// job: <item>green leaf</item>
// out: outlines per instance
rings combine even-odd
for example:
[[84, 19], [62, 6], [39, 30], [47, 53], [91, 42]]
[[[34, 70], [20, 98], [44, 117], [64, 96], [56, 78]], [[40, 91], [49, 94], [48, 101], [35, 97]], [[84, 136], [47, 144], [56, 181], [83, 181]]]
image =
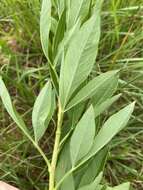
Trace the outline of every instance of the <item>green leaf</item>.
[[107, 158], [109, 148], [107, 147], [106, 147], [100, 151], [99, 152], [89, 163], [85, 171], [84, 172], [82, 177], [78, 185], [80, 186], [78, 187], [81, 187], [89, 184], [98, 176], [101, 171], [103, 171], [104, 167], [105, 167], [105, 163]]
[[79, 103], [88, 99], [94, 96], [96, 96], [97, 93], [98, 95], [100, 90], [102, 92], [106, 85], [110, 83], [108, 82], [114, 80], [115, 74], [116, 76], [118, 71], [110, 71], [105, 73], [104, 73], [95, 78], [88, 82], [88, 84], [83, 87], [75, 96], [69, 103], [66, 108], [66, 110], [72, 109], [71, 108]]
[[130, 188], [130, 183], [124, 183], [115, 187], [107, 187], [107, 189], [105, 190], [129, 190]]
[[[42, 3], [41, 13], [40, 22], [40, 35], [42, 47], [44, 53], [48, 61], [49, 66], [50, 74], [52, 81], [58, 95], [59, 87], [58, 76], [55, 69], [52, 64], [50, 60], [49, 53], [49, 47], [52, 48], [50, 47], [49, 43], [50, 45], [49, 35], [50, 31], [53, 27], [52, 26], [54, 19], [52, 19], [51, 14], [51, 0], [43, 0]], [[51, 52], [52, 50], [50, 49], [50, 50]]]
[[120, 98], [121, 94], [114, 96], [111, 98], [109, 98], [105, 101], [99, 105], [95, 106], [94, 109], [95, 113], [95, 117], [99, 116], [101, 114], [106, 110], [115, 102]]
[[75, 129], [71, 138], [70, 145], [70, 150], [71, 156], [72, 166], [75, 166], [76, 163], [87, 154], [91, 147], [93, 143], [95, 134], [95, 126], [94, 115], [94, 111], [92, 106], [90, 106], [90, 107], [86, 112], [78, 123]]
[[56, 55], [58, 47], [64, 36], [65, 29], [66, 25], [66, 10], [64, 10], [60, 18], [57, 26], [56, 31], [54, 38], [53, 47], [53, 51], [54, 57]]
[[97, 12], [86, 22], [82, 26], [78, 32], [77, 30], [77, 32], [69, 45], [69, 46], [65, 55], [61, 66], [60, 79], [60, 97], [62, 108], [65, 108], [66, 105], [74, 91], [78, 88], [83, 81], [87, 78], [91, 71], [95, 62], [96, 57], [98, 48], [98, 45], [100, 37], [100, 17], [99, 12]]
[[61, 17], [61, 15], [63, 12], [65, 8], [66, 2], [68, 0], [53, 0], [55, 4], [58, 14], [59, 17]]
[[84, 186], [78, 189], [79, 190], [95, 190], [96, 188], [99, 184], [102, 178], [103, 174], [102, 171], [95, 179], [91, 184]]
[[[66, 173], [70, 170], [72, 166], [71, 163], [70, 153], [70, 149], [69, 138], [63, 147], [60, 153], [57, 165], [56, 172], [56, 183], [58, 183]], [[69, 189], [70, 190], [74, 190], [74, 181], [73, 176], [71, 173], [62, 183], [58, 189], [59, 190], [65, 190]]]
[[6, 87], [1, 77], [0, 78], [0, 96], [4, 105], [5, 108], [11, 117], [21, 130], [26, 134], [28, 133], [28, 131], [25, 124], [23, 120], [17, 112], [14, 107], [11, 101], [11, 99]]
[[79, 19], [76, 24], [69, 30], [65, 32], [64, 37], [60, 44], [59, 43], [58, 50], [56, 56], [54, 60], [54, 65], [55, 67], [58, 63], [59, 66], [59, 62], [61, 63], [62, 56], [63, 52], [66, 52], [69, 45], [72, 40], [79, 30], [80, 28], [80, 26], [81, 22], [80, 24]]
[[85, 163], [87, 161], [103, 148], [106, 145], [110, 142], [113, 137], [125, 127], [130, 118], [134, 108], [134, 104], [136, 103], [132, 103], [121, 110], [112, 116], [108, 119], [100, 130], [96, 137], [95, 138], [93, 145], [90, 151], [86, 157], [84, 158], [82, 163], [81, 164]]
[[49, 62], [49, 66], [50, 76], [52, 80], [53, 85], [56, 91], [57, 95], [59, 94], [59, 79], [56, 71], [53, 65], [52, 65], [50, 61]]
[[23, 120], [17, 112], [13, 106], [8, 92], [3, 81], [2, 80], [1, 76], [0, 79], [0, 96], [5, 107], [7, 111], [11, 117], [14, 121], [24, 134], [31, 142], [41, 155], [45, 161], [45, 162], [49, 169], [50, 166], [50, 162], [49, 161], [41, 149], [38, 145], [33, 139], [30, 135]]
[[55, 36], [57, 26], [58, 24], [57, 20], [55, 18], [51, 17], [51, 31]]
[[61, 187], [57, 189], [60, 190], [68, 190], [66, 189], [71, 190], [75, 190], [74, 183], [74, 179], [72, 174], [71, 173], [68, 177], [68, 178], [65, 179], [61, 185]]
[[36, 100], [33, 108], [32, 117], [32, 122], [34, 130], [35, 138], [36, 142], [38, 142], [44, 134], [46, 130], [54, 112], [55, 106], [55, 98], [54, 93], [52, 89], [51, 83], [49, 82], [45, 84], [45, 85], [39, 94]]
[[49, 45], [48, 47], [49, 39], [49, 35], [51, 27], [51, 0], [43, 0], [42, 3], [41, 13], [40, 22], [40, 32], [41, 42], [44, 53], [48, 60], [49, 60], [49, 56], [48, 52], [50, 51], [48, 49]]
[[71, 120], [70, 119], [71, 125], [71, 126], [73, 129], [81, 117], [85, 109], [85, 104], [82, 103], [78, 105], [74, 107], [73, 106], [73, 110], [72, 108], [68, 113], [69, 117]]
[[88, 14], [91, 1], [90, 0], [86, 1], [88, 0], [71, 0], [70, 4], [67, 5], [69, 5], [68, 8], [68, 12], [67, 16], [68, 14], [67, 21], [68, 29], [72, 27], [80, 17], [80, 20], [83, 20], [87, 15]]
[[118, 75], [115, 75], [112, 79], [105, 83], [104, 87], [100, 90], [97, 92], [96, 93], [93, 97], [92, 100], [93, 107], [98, 106], [109, 98], [113, 96], [112, 95], [116, 92], [118, 85]]

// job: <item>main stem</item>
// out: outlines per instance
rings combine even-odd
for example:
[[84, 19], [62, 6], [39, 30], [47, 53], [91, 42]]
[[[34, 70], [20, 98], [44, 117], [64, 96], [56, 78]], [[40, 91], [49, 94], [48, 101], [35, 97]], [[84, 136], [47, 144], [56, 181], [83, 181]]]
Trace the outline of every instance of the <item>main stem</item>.
[[53, 152], [51, 165], [50, 169], [49, 186], [49, 190], [55, 190], [55, 173], [56, 167], [58, 156], [60, 143], [61, 131], [62, 124], [63, 120], [63, 111], [62, 111], [60, 102], [59, 100], [58, 115], [57, 127], [56, 131], [55, 142]]

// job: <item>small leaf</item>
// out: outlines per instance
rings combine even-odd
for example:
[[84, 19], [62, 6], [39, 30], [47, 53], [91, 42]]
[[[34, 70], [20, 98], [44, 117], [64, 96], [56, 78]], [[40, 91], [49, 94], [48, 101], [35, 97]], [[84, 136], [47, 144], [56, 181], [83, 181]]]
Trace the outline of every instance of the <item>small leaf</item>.
[[68, 110], [72, 108], [74, 106], [81, 102], [86, 100], [91, 97], [96, 96], [96, 93], [100, 94], [99, 93], [100, 90], [102, 92], [108, 82], [109, 85], [109, 81], [112, 81], [117, 73], [119, 71], [110, 71], [105, 73], [104, 73], [95, 78], [88, 82], [88, 84], [83, 87], [75, 96], [69, 103], [66, 108], [66, 110]]
[[130, 183], [124, 183], [115, 187], [107, 187], [107, 189], [105, 190], [129, 190], [130, 188]]
[[57, 26], [58, 24], [57, 20], [55, 18], [51, 17], [51, 31], [55, 36]]
[[56, 91], [57, 95], [59, 94], [59, 79], [56, 71], [53, 65], [52, 65], [50, 61], [49, 62], [49, 66], [50, 76], [52, 80], [53, 85]]
[[66, 5], [66, 1], [69, 1], [67, 0], [54, 0], [56, 5], [56, 7], [59, 17], [61, 17], [61, 13], [62, 14], [64, 10]]
[[91, 184], [85, 186], [78, 189], [79, 190], [95, 190], [98, 186], [99, 185], [103, 175], [102, 171], [95, 179]]
[[49, 57], [48, 52], [49, 52], [48, 48], [49, 44], [48, 46], [49, 40], [49, 35], [51, 27], [51, 0], [43, 0], [42, 3], [41, 13], [40, 22], [40, 34], [42, 46], [44, 53], [48, 60], [49, 60]]
[[104, 88], [103, 88], [97, 92], [96, 93], [93, 97], [92, 100], [93, 107], [98, 106], [109, 98], [113, 96], [112, 95], [116, 92], [118, 85], [118, 75], [114, 75], [114, 77], [112, 79], [105, 83]]
[[82, 103], [77, 106], [73, 107], [73, 109], [69, 110], [68, 114], [70, 119], [71, 126], [73, 129], [81, 117], [85, 109], [85, 104]]
[[54, 38], [53, 47], [54, 57], [56, 55], [58, 47], [64, 36], [65, 29], [66, 25], [66, 10], [64, 10], [60, 18], [57, 26], [56, 31]]
[[84, 18], [88, 15], [90, 4], [91, 3], [90, 0], [86, 1], [88, 0], [71, 0], [70, 4], [67, 5], [69, 5], [68, 8], [68, 12], [67, 23], [68, 29], [72, 27], [76, 22], [79, 18], [83, 21]]
[[91, 147], [94, 139], [95, 133], [95, 129], [94, 112], [92, 105], [86, 112], [78, 123], [75, 129], [71, 138], [70, 147], [71, 159], [73, 167], [81, 158], [82, 158], [87, 154]]
[[101, 114], [107, 109], [115, 102], [120, 98], [121, 94], [114, 96], [113, 97], [108, 99], [99, 105], [95, 106], [94, 109], [95, 113], [95, 117], [99, 116]]
[[1, 77], [0, 78], [0, 96], [4, 105], [5, 108], [11, 117], [18, 126], [24, 133], [25, 134], [27, 135], [28, 133], [28, 131], [25, 124], [23, 120], [16, 110], [15, 109], [13, 105], [12, 104], [10, 96], [3, 81]]
[[41, 13], [40, 22], [40, 35], [42, 47], [44, 53], [48, 61], [49, 68], [50, 72], [50, 74], [52, 81], [58, 95], [59, 88], [58, 90], [59, 87], [58, 76], [55, 69], [52, 64], [50, 60], [49, 53], [49, 51], [52, 51], [51, 49], [49, 50], [50, 44], [49, 35], [50, 31], [53, 27], [52, 25], [54, 21], [54, 20], [51, 16], [51, 0], [43, 0], [42, 3]]
[[[64, 145], [60, 153], [56, 169], [56, 183], [58, 183], [66, 173], [70, 170], [72, 166], [71, 163], [70, 153], [70, 149], [69, 138], [66, 143]], [[69, 189], [70, 190], [74, 190], [74, 182], [73, 175], [71, 174], [63, 181], [58, 190], [65, 190]]]
[[109, 148], [107, 147], [106, 147], [103, 149], [96, 155], [95, 156], [89, 163], [86, 170], [84, 172], [79, 184], [78, 183], [79, 187], [81, 187], [89, 184], [100, 174], [98, 173], [102, 172], [105, 166], [105, 161], [106, 163]]
[[96, 12], [88, 21], [84, 23], [80, 29], [74, 37], [69, 45], [69, 46], [66, 53], [65, 54], [63, 61], [61, 65], [60, 80], [60, 101], [61, 99], [62, 108], [65, 108], [66, 105], [74, 91], [79, 87], [84, 80], [86, 80], [92, 69], [95, 62], [96, 57], [98, 48], [98, 45], [100, 37], [100, 17], [99, 12]]
[[82, 164], [89, 160], [92, 157], [98, 152], [106, 145], [110, 142], [113, 137], [125, 127], [130, 118], [134, 108], [134, 104], [136, 103], [132, 103], [121, 110], [109, 118], [105, 123], [95, 138], [93, 145], [90, 151], [83, 161]]
[[60, 44], [59, 44], [57, 53], [55, 57], [54, 63], [54, 67], [55, 66], [59, 64], [59, 61], [61, 64], [62, 55], [64, 51], [66, 52], [69, 45], [72, 40], [79, 30], [80, 28], [80, 26], [81, 22], [80, 24], [79, 19], [76, 24], [68, 31], [65, 32], [64, 37]]
[[44, 134], [52, 117], [55, 107], [55, 97], [53, 92], [52, 89], [51, 82], [47, 83], [46, 84], [41, 91], [36, 100], [33, 108], [32, 117], [32, 122], [34, 130], [35, 138], [36, 142], [38, 142]]

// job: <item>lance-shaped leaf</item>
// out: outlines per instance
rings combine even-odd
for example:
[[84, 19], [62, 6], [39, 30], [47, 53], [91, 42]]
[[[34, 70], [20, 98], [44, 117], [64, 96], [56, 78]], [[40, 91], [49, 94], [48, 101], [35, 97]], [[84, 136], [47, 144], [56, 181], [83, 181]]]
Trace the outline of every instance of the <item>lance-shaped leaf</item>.
[[101, 172], [95, 179], [91, 184], [84, 186], [78, 189], [79, 190], [95, 190], [100, 183], [100, 182], [102, 178], [103, 173]]
[[107, 100], [100, 104], [95, 106], [94, 109], [95, 113], [95, 117], [99, 116], [101, 114], [106, 110], [115, 102], [120, 98], [121, 94], [117, 95], [112, 97], [113, 98], [108, 98]]
[[118, 77], [119, 79], [118, 75], [115, 75], [112, 80], [109, 80], [109, 81], [105, 83], [104, 88], [103, 88], [96, 93], [94, 97], [93, 95], [92, 101], [93, 107], [97, 106], [104, 102], [105, 101], [109, 98], [113, 96], [112, 95], [116, 92], [118, 85]]
[[71, 159], [73, 167], [81, 158], [82, 158], [88, 153], [93, 143], [94, 138], [95, 134], [95, 126], [94, 115], [94, 111], [92, 106], [90, 106], [90, 107], [86, 112], [78, 123], [75, 129], [71, 138], [70, 147]]
[[90, 151], [86, 157], [84, 159], [81, 164], [81, 165], [87, 161], [94, 156], [98, 152], [106, 145], [110, 142], [113, 137], [125, 127], [130, 118], [134, 108], [134, 104], [136, 103], [132, 103], [121, 110], [112, 116], [106, 121], [104, 125], [99, 132], [95, 138], [93, 145]]
[[4, 83], [1, 77], [0, 78], [0, 96], [4, 105], [4, 106], [11, 117], [21, 130], [27, 135], [28, 133], [28, 131], [25, 124], [23, 120], [17, 112], [12, 103], [11, 100], [10, 96]]
[[86, 1], [88, 0], [71, 0], [69, 4], [68, 5], [67, 16], [68, 14], [67, 19], [67, 24], [68, 28], [71, 28], [76, 22], [80, 17], [80, 20], [83, 20], [88, 14], [90, 7], [91, 2], [90, 0]]
[[109, 149], [110, 148], [106, 147], [103, 149], [96, 155], [95, 156], [94, 158], [90, 160], [88, 165], [86, 169], [83, 173], [83, 175], [80, 181], [78, 181], [78, 186], [81, 187], [89, 184], [92, 183], [93, 180], [98, 176], [100, 172], [102, 172], [105, 166], [105, 164], [106, 162]]
[[95, 12], [92, 16], [80, 29], [70, 43], [66, 53], [63, 60], [61, 67], [60, 78], [60, 98], [62, 107], [65, 108], [66, 105], [70, 98], [72, 94], [88, 76], [90, 73], [95, 62], [96, 57], [97, 53], [99, 40], [100, 36], [100, 16], [99, 12]]
[[66, 10], [64, 10], [58, 22], [58, 24], [56, 30], [56, 31], [53, 42], [53, 51], [54, 57], [56, 55], [58, 47], [64, 36], [66, 24]]
[[48, 46], [49, 42], [49, 35], [51, 27], [51, 0], [43, 0], [42, 3], [41, 13], [40, 22], [40, 32], [41, 42], [44, 53], [47, 58], [48, 59], [49, 59], [48, 52], [50, 51], [48, 50], [49, 44]]
[[93, 79], [84, 86], [75, 96], [69, 103], [66, 108], [67, 111], [69, 109], [81, 102], [86, 100], [91, 97], [96, 96], [96, 92], [98, 95], [100, 91], [101, 93], [105, 87], [110, 82], [111, 82], [115, 79], [115, 75], [116, 75], [118, 71], [111, 71], [104, 73]]
[[40, 35], [42, 47], [44, 53], [48, 61], [50, 74], [52, 81], [58, 95], [59, 88], [58, 79], [58, 77], [56, 71], [52, 64], [50, 60], [49, 53], [50, 50], [52, 52], [51, 48], [50, 43], [49, 37], [50, 31], [52, 28], [52, 24], [54, 20], [53, 18], [52, 20], [51, 13], [51, 0], [43, 0], [42, 3], [41, 13], [40, 22]]
[[51, 82], [45, 84], [45, 85], [38, 96], [35, 102], [32, 114], [32, 122], [34, 130], [35, 138], [36, 142], [39, 141], [44, 134], [53, 115], [53, 114], [55, 107], [55, 98], [54, 93], [52, 89]]
[[60, 63], [61, 65], [61, 58], [64, 50], [66, 53], [68, 46], [69, 48], [69, 45], [70, 43], [77, 33], [78, 30], [79, 32], [80, 26], [81, 24], [79, 20], [78, 20], [76, 24], [69, 30], [64, 33], [64, 37], [62, 41], [60, 43], [58, 47], [57, 53], [54, 60], [54, 66], [55, 66]]
[[[59, 156], [59, 157], [56, 169], [56, 183], [58, 183], [67, 172], [71, 169], [72, 165], [71, 164], [70, 151], [70, 147], [69, 138], [66, 143], [64, 145]], [[74, 184], [74, 179], [72, 174], [70, 174], [63, 182], [58, 189], [61, 190], [65, 190], [70, 189], [68, 190], [73, 190], [75, 189]]]
[[105, 190], [129, 190], [130, 188], [130, 183], [123, 183], [123, 184], [113, 187], [107, 187], [107, 189]]

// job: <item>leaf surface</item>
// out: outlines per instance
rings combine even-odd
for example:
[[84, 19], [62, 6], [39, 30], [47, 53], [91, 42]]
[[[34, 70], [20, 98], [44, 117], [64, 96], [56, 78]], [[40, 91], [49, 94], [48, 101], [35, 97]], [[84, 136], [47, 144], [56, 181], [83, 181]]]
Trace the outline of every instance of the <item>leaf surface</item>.
[[102, 172], [105, 166], [105, 161], [106, 163], [109, 148], [107, 147], [106, 147], [100, 151], [99, 152], [92, 160], [90, 160], [88, 165], [85, 171], [84, 172], [79, 184], [78, 183], [79, 187], [81, 187], [87, 185], [91, 183], [92, 183], [93, 180], [98, 176], [100, 172]]
[[81, 119], [78, 123], [75, 129], [71, 138], [70, 145], [70, 149], [72, 165], [74, 166], [77, 162], [87, 154], [91, 147], [92, 146], [95, 134], [95, 129], [94, 112], [92, 105], [85, 113]]
[[70, 43], [66, 53], [63, 60], [61, 67], [60, 78], [60, 96], [62, 107], [64, 108], [69, 100], [72, 94], [88, 76], [90, 73], [94, 65], [97, 53], [99, 40], [100, 36], [100, 16], [98, 11], [97, 13], [93, 14], [91, 18], [83, 25], [74, 37]]
[[85, 186], [78, 189], [79, 190], [95, 190], [98, 186], [99, 185], [102, 178], [102, 174], [103, 176], [102, 171], [95, 179], [91, 184]]
[[[69, 138], [64, 145], [59, 156], [59, 157], [56, 170], [56, 183], [58, 183], [67, 172], [71, 169], [72, 165], [71, 164], [70, 151], [70, 147]], [[65, 189], [73, 190], [75, 189], [74, 184], [74, 179], [72, 174], [71, 174], [63, 181], [64, 182], [60, 185], [59, 190], [67, 190]]]
[[53, 115], [55, 108], [55, 96], [50, 82], [49, 82], [45, 84], [45, 85], [39, 94], [36, 100], [33, 108], [32, 117], [32, 121], [35, 137], [36, 142], [38, 142], [44, 134]]
[[48, 55], [49, 49], [48, 51], [49, 44], [48, 46], [49, 40], [49, 35], [51, 27], [51, 0], [43, 0], [42, 3], [41, 13], [40, 20], [40, 32], [41, 42], [44, 53], [48, 60], [49, 58], [49, 53]]
[[21, 130], [27, 135], [28, 131], [25, 124], [23, 120], [14, 107], [11, 101], [11, 99], [7, 89], [1, 77], [0, 78], [0, 96], [4, 105], [5, 108], [11, 117]]
[[80, 17], [80, 20], [83, 20], [88, 14], [90, 6], [90, 2], [91, 4], [90, 0], [86, 1], [88, 0], [71, 0], [68, 7], [68, 13], [67, 22], [68, 28], [71, 28], [76, 22]]
[[132, 103], [130, 104], [115, 114], [108, 119], [100, 130], [96, 137], [95, 138], [93, 145], [88, 154], [83, 160], [81, 164], [80, 165], [84, 164], [86, 162], [95, 155], [106, 145], [111, 141], [113, 137], [125, 127], [129, 120], [133, 111], [135, 103]]
[[99, 105], [95, 106], [94, 109], [95, 113], [95, 117], [99, 116], [101, 114], [107, 109], [115, 102], [120, 98], [121, 94], [114, 96], [111, 98], [109, 98], [105, 101]]
[[107, 189], [105, 190], [129, 190], [130, 188], [130, 183], [124, 183], [120, 185], [115, 187], [107, 187]]
[[114, 80], [115, 76], [115, 74], [116, 76], [118, 71], [111, 71], [101, 74], [90, 81], [73, 97], [69, 103], [66, 108], [66, 110], [70, 109], [74, 106], [83, 101], [87, 100], [88, 98], [92, 98], [93, 96], [97, 96], [95, 95], [100, 93], [98, 92], [102, 92], [106, 85], [113, 80]]

